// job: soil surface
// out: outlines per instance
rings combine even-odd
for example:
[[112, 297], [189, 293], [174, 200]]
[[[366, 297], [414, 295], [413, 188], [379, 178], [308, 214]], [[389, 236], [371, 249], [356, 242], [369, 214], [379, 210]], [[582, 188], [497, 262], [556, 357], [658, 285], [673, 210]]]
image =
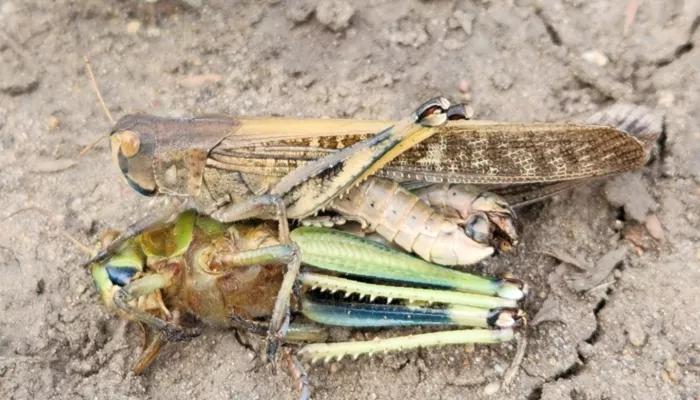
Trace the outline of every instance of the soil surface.
[[[491, 346], [453, 346], [309, 367], [315, 399], [636, 399], [700, 399], [700, 167], [700, 1], [629, 0], [451, 1], [314, 0], [301, 2], [204, 0], [195, 9], [172, 2], [3, 0], [0, 7], [0, 217], [29, 205], [51, 210], [54, 226], [40, 213], [29, 211], [0, 221], [0, 397], [6, 399], [295, 399], [297, 394], [290, 377], [283, 373], [273, 376], [256, 355], [258, 340], [245, 347], [232, 331], [209, 331], [187, 344], [168, 346], [146, 374], [135, 378], [129, 371], [142, 346], [139, 330], [118, 320], [103, 308], [86, 272], [77, 267], [87, 256], [58, 233], [61, 228], [85, 243], [95, 243], [102, 231], [123, 228], [157, 205], [128, 188], [111, 162], [105, 141], [78, 161], [79, 150], [110, 130], [85, 70], [83, 55], [90, 56], [104, 98], [115, 118], [138, 111], [165, 116], [188, 116], [205, 113], [257, 116], [400, 118], [427, 99], [442, 94], [456, 102], [469, 101], [479, 118], [509, 121], [552, 121], [624, 101], [648, 106], [666, 114], [665, 134], [650, 165], [637, 172], [583, 186], [519, 211], [525, 226], [518, 251], [473, 268], [489, 276], [508, 272], [528, 281], [534, 290], [526, 306], [538, 323], [527, 329], [528, 347], [522, 366], [510, 385], [500, 385], [515, 352], [515, 343]], [[574, 257], [583, 270], [542, 252]], [[591, 288], [584, 277], [602, 271], [603, 278]], [[368, 338], [397, 332], [370, 332]]]

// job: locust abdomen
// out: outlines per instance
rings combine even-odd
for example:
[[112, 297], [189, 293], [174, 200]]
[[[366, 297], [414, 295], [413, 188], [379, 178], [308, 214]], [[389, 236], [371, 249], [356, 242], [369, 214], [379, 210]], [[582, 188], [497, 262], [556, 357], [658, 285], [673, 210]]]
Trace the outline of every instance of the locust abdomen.
[[[415, 253], [426, 260], [444, 265], [467, 265], [480, 261], [494, 253], [495, 249], [490, 243], [479, 243], [467, 234], [476, 222], [477, 229], [486, 229], [485, 234], [489, 234], [488, 228], [479, 222], [488, 222], [487, 218], [468, 220], [464, 226], [456, 219], [448, 218], [436, 211], [414, 194], [405, 189], [395, 182], [379, 178], [372, 178], [348, 192], [342, 199], [335, 200], [332, 205], [333, 210], [346, 216], [357, 218], [367, 223], [370, 230], [374, 230], [381, 235], [404, 249]], [[473, 215], [479, 218], [479, 213]]]

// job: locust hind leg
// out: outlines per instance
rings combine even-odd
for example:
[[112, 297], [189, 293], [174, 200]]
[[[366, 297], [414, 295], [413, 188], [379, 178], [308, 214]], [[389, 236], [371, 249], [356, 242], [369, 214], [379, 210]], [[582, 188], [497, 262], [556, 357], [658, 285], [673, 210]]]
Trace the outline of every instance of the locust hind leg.
[[296, 219], [307, 217], [327, 206], [336, 198], [363, 181], [401, 154], [439, 131], [438, 127], [447, 122], [450, 104], [444, 97], [438, 97], [423, 104], [407, 117], [367, 139], [310, 162], [294, 170], [280, 179], [270, 190], [270, 194], [275, 194], [284, 198], [290, 216]]

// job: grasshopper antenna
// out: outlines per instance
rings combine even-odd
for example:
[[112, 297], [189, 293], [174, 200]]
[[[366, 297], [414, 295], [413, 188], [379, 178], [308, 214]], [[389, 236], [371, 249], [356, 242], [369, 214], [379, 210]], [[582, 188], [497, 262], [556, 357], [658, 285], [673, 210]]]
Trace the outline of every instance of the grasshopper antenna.
[[[84, 56], [85, 65], [91, 80], [93, 88], [101, 105], [103, 110], [110, 122], [114, 123], [112, 116], [107, 107], [104, 101], [100, 91], [89, 60], [87, 56]], [[78, 154], [77, 158], [80, 159], [100, 142], [109, 136], [101, 136], [97, 139], [88, 145]]]
[[38, 212], [46, 217], [53, 227], [66, 239], [73, 243], [76, 247], [89, 256], [93, 256], [94, 250], [89, 247], [85, 245], [68, 232], [60, 228], [57, 222], [49, 212], [44, 209], [34, 206], [29, 206], [27, 207], [21, 208], [11, 213], [4, 218], [0, 219], [0, 222], [5, 221], [19, 214], [29, 211], [34, 211]]

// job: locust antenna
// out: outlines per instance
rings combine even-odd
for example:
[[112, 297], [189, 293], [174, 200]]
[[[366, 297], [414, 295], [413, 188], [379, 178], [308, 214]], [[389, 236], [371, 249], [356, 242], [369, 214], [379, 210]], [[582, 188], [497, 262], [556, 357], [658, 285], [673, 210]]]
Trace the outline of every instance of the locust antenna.
[[81, 150], [77, 157], [77, 159], [78, 159], [82, 158], [85, 154], [91, 150], [98, 144], [102, 141], [109, 138], [109, 136], [107, 135], [102, 135], [95, 140], [84, 148], [85, 149]]
[[62, 236], [71, 242], [79, 249], [83, 252], [92, 257], [94, 250], [87, 246], [82, 243], [72, 235], [63, 229], [59, 228], [59, 225], [50, 213], [44, 209], [34, 206], [28, 206], [15, 211], [0, 220], [0, 222], [7, 220], [21, 213], [29, 211], [34, 211], [38, 212], [46, 217], [49, 221], [57, 230]]
[[104, 111], [110, 122], [115, 123], [105, 103], [101, 94], [98, 86], [92, 69], [91, 64], [87, 56], [83, 56], [85, 61], [87, 70], [92, 82], [93, 88], [99, 100]]
[[[87, 56], [84, 56], [85, 65], [91, 80], [93, 88], [101, 105], [103, 110], [110, 122], [115, 123], [104, 101], [98, 86], [92, 69], [91, 64]], [[100, 142], [110, 136], [106, 135], [100, 137], [88, 145], [78, 154], [77, 159], [81, 158], [88, 152], [92, 149]]]

